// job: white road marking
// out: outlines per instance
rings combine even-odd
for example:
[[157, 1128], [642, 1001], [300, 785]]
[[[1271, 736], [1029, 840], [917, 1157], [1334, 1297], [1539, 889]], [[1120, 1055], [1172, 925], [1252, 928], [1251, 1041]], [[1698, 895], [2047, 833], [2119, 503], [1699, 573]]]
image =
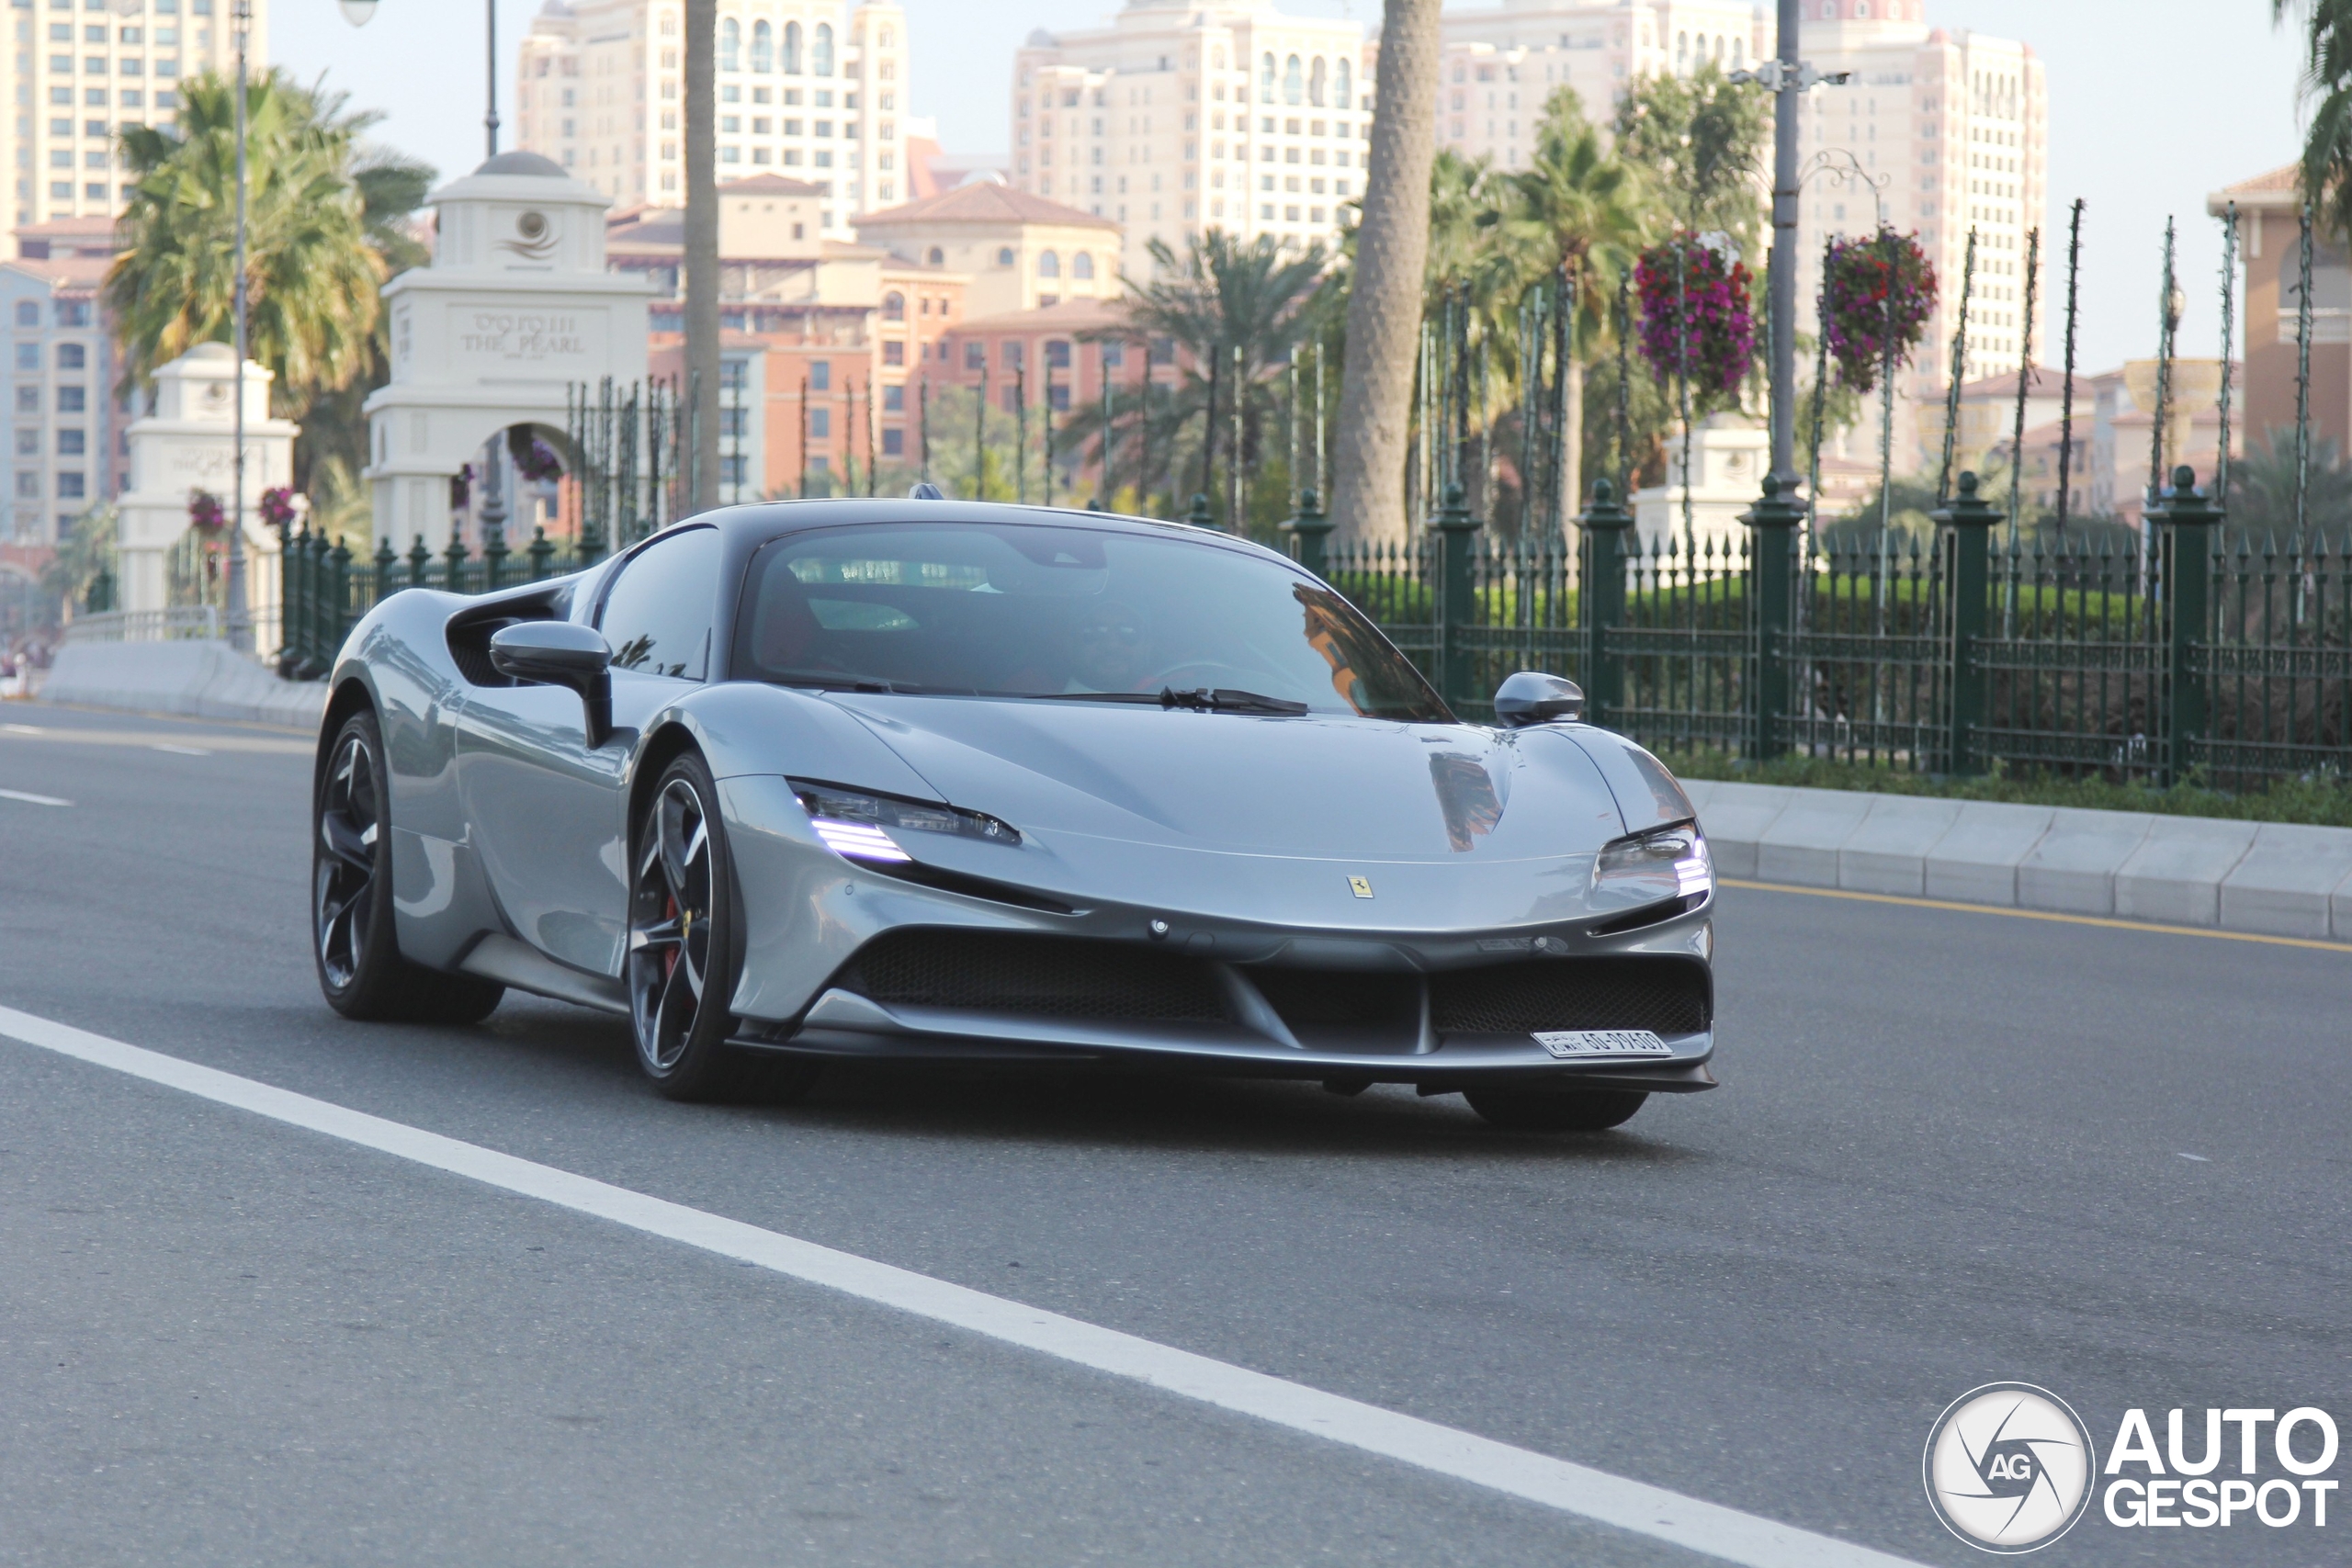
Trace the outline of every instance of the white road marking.
[[40, 727], [14, 723], [0, 725], [0, 731], [16, 734], [33, 735], [41, 734], [45, 732]]
[[1, 1006], [0, 1035], [228, 1106], [755, 1266], [849, 1295], [1749, 1568], [1916, 1568], [1907, 1560], [1230, 1364], [195, 1064]]
[[70, 800], [37, 794], [0, 788], [0, 799], [7, 799], [33, 805], [58, 807], [70, 807], [74, 803]]
[[150, 743], [150, 749], [157, 751], [186, 756], [202, 757], [212, 755], [211, 751], [205, 749], [164, 742]]

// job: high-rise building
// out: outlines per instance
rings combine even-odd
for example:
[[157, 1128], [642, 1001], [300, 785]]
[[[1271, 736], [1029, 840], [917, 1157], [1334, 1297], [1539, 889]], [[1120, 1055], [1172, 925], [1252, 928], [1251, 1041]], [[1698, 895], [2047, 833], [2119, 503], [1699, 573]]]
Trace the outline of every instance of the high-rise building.
[[1085, 31], [1032, 34], [1014, 63], [1011, 184], [1116, 222], [1125, 231], [1122, 270], [1134, 276], [1148, 275], [1150, 242], [1161, 240], [1181, 254], [1189, 241], [1213, 227], [1242, 238], [1270, 233], [1295, 243], [1337, 243], [1346, 205], [1361, 196], [1373, 105], [1375, 50], [1356, 20], [1284, 16], [1267, 0], [1131, 0], [1106, 27]]
[[[722, 184], [773, 172], [819, 187], [820, 228], [831, 237], [847, 239], [855, 215], [904, 201], [909, 194], [904, 145], [910, 83], [905, 17], [892, 0], [721, 0], [717, 27], [717, 179]], [[515, 100], [517, 145], [550, 158], [626, 206], [684, 206], [683, 5], [680, 0], [548, 0], [520, 47]]]
[[[15, 0], [14, 46], [7, 58], [12, 111], [0, 124], [0, 155], [14, 171], [15, 226], [119, 212], [128, 190], [114, 139], [123, 125], [170, 122], [179, 107], [179, 82], [187, 77], [233, 69], [234, 39], [231, 17], [233, 0]], [[267, 0], [253, 0], [248, 57], [256, 70], [267, 62]]]
[[[2038, 354], [2053, 303], [2044, 295], [2030, 338], [2023, 317], [2030, 234], [2046, 221], [2048, 125], [2043, 64], [2026, 43], [1969, 31], [1929, 27], [1924, 0], [1804, 0], [1804, 53], [1824, 72], [1851, 72], [1846, 86], [1819, 86], [1805, 96], [1801, 148], [1807, 163], [1798, 244], [1800, 300], [1817, 299], [1822, 257], [1832, 238], [1870, 235], [1882, 220], [1900, 232], [1916, 232], [1939, 277], [1938, 307], [1896, 394], [1914, 404], [1921, 462], [1941, 446], [1942, 409], [1971, 232], [1978, 242], [1962, 381], [2014, 374]], [[2044, 230], [2041, 253], [2046, 274], [2064, 238]], [[1904, 467], [1905, 423], [1899, 412], [1895, 431], [1898, 467]]]
[[1642, 76], [1688, 73], [1710, 60], [1727, 72], [1749, 66], [1769, 51], [1767, 30], [1748, 0], [1504, 0], [1503, 5], [1447, 10], [1441, 20], [1442, 48], [1436, 131], [1439, 145], [1506, 169], [1524, 167], [1545, 103], [1560, 86], [1573, 88], [1591, 119], [1605, 120], [1617, 100]]
[[[2015, 373], [2038, 346], [2052, 311], [2045, 299], [2030, 340], [2023, 319], [2029, 232], [2047, 220], [2047, 111], [2042, 63], [2023, 42], [1928, 26], [1925, 0], [1802, 0], [1803, 54], [1823, 73], [1850, 72], [1847, 85], [1815, 86], [1800, 107], [1804, 180], [1798, 242], [1800, 309], [1810, 318], [1826, 246], [1833, 238], [1868, 236], [1882, 220], [1901, 232], [1916, 232], [1940, 280], [1939, 303], [1909, 369], [1897, 382], [1895, 466], [1909, 469], [1940, 444], [1942, 401], [1971, 229], [1979, 238], [1964, 380]], [[1599, 121], [1642, 75], [1690, 73], [1708, 62], [1729, 73], [1771, 56], [1777, 44], [1769, 17], [1740, 0], [1505, 0], [1501, 6], [1450, 10], [1444, 17], [1438, 143], [1505, 168], [1525, 166], [1536, 118], [1557, 85], [1572, 85]], [[1872, 404], [1848, 442], [1857, 454], [1876, 457], [1878, 408]], [[2043, 234], [2045, 264], [2058, 248], [2053, 234]], [[1765, 257], [1745, 258], [1760, 275]]]
[[0, 306], [12, 341], [8, 379], [12, 457], [7, 525], [0, 536], [21, 545], [46, 546], [57, 538], [94, 502], [112, 498], [127, 483], [127, 453], [120, 441], [131, 412], [113, 391], [121, 368], [99, 293], [115, 250], [112, 218], [101, 215], [21, 228], [17, 235], [18, 260], [0, 265]]

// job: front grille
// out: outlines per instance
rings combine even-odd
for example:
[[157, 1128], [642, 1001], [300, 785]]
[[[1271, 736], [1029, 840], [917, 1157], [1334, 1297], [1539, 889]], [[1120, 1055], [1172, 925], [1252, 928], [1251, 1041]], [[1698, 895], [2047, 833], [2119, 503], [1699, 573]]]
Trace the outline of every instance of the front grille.
[[1711, 982], [1704, 965], [1680, 959], [1611, 958], [1544, 960], [1442, 973], [1431, 976], [1432, 1025], [1440, 1032], [1527, 1032], [1550, 1030], [1646, 1029], [1665, 1036], [1707, 1030], [1712, 1011]]
[[1227, 1021], [1230, 1016], [1222, 990], [1205, 964], [1178, 953], [1091, 939], [945, 930], [904, 930], [879, 936], [853, 956], [834, 983], [876, 1001], [1033, 1016], [1139, 1022], [1203, 1023]]

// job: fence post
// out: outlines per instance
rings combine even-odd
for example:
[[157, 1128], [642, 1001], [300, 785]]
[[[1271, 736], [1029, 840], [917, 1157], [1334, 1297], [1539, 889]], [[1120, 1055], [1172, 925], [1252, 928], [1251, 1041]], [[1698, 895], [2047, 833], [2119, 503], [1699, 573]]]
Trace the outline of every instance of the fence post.
[[1624, 669], [1623, 657], [1611, 647], [1608, 633], [1623, 626], [1626, 602], [1624, 543], [1635, 519], [1616, 500], [1613, 482], [1604, 477], [1594, 481], [1589, 507], [1577, 518], [1587, 551], [1581, 595], [1587, 645], [1585, 671], [1588, 718], [1596, 725], [1612, 725], [1624, 703]]
[[2208, 715], [2207, 694], [2201, 674], [2194, 666], [2198, 642], [2208, 631], [2211, 581], [2211, 528], [2225, 515], [2196, 485], [2192, 468], [2183, 464], [2173, 470], [2173, 485], [2149, 516], [2161, 526], [2165, 554], [2159, 581], [2164, 594], [2168, 637], [2168, 747], [2164, 784], [2176, 785], [2188, 776], [2195, 764], [2197, 745], [2203, 740]]
[[413, 536], [412, 547], [407, 558], [411, 587], [422, 589], [429, 586], [429, 576], [433, 557], [420, 532]]
[[1438, 671], [1441, 694], [1450, 705], [1471, 698], [1474, 694], [1466, 690], [1472, 661], [1464, 634], [1473, 622], [1475, 592], [1473, 556], [1479, 525], [1470, 516], [1463, 487], [1456, 481], [1444, 487], [1438, 516], [1430, 523], [1438, 548], [1438, 578], [1436, 600]]
[[1760, 761], [1777, 757], [1788, 749], [1783, 728], [1789, 707], [1789, 648], [1794, 587], [1793, 553], [1796, 531], [1806, 512], [1803, 506], [1781, 497], [1783, 481], [1778, 475], [1765, 476], [1760, 500], [1739, 518], [1751, 528], [1753, 564], [1752, 588], [1757, 604], [1758, 664], [1752, 704], [1755, 756]]
[[468, 548], [454, 523], [449, 543], [444, 553], [445, 568], [444, 591], [454, 593], [464, 593], [468, 592], [465, 581], [465, 567], [469, 555]]
[[331, 624], [330, 646], [322, 654], [321, 662], [331, 669], [332, 663], [356, 619], [350, 610], [350, 566], [353, 557], [339, 535], [331, 556]]
[[1210, 509], [1209, 501], [1205, 492], [1195, 492], [1193, 497], [1190, 511], [1185, 520], [1189, 525], [1204, 529], [1216, 530], [1218, 525]]
[[374, 558], [375, 576], [373, 589], [373, 601], [379, 604], [392, 595], [397, 590], [395, 575], [401, 564], [388, 536], [379, 541]]
[[545, 581], [550, 574], [550, 565], [557, 547], [546, 536], [544, 526], [537, 526], [534, 536], [526, 552], [530, 561], [531, 581]]
[[1989, 540], [1992, 528], [2001, 521], [2001, 513], [1980, 497], [1978, 476], [1964, 471], [1958, 479], [1958, 492], [1951, 504], [1930, 514], [1944, 537], [1951, 595], [1950, 615], [1951, 722], [1947, 769], [1953, 774], [1969, 775], [1982, 772], [1973, 734], [1984, 716], [1985, 692], [1977, 645], [1985, 634], [1989, 592]]
[[1293, 536], [1292, 556], [1306, 571], [1319, 579], [1325, 576], [1328, 537], [1334, 525], [1321, 511], [1317, 491], [1310, 487], [1301, 491], [1298, 513], [1283, 526]]

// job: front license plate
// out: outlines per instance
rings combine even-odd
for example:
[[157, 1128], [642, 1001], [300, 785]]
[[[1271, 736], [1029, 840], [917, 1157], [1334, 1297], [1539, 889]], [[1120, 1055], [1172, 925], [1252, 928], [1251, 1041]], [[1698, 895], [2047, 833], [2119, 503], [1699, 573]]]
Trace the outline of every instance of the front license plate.
[[1534, 1032], [1532, 1036], [1553, 1057], [1563, 1059], [1584, 1059], [1602, 1057], [1672, 1055], [1672, 1048], [1650, 1031], [1560, 1031]]

